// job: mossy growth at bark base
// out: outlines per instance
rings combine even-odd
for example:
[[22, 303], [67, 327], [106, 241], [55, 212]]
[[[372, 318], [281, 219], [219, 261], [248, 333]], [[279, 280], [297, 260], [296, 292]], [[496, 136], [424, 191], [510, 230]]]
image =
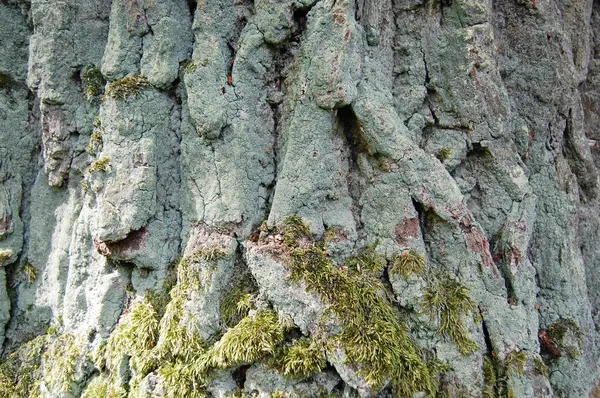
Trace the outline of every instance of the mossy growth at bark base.
[[42, 397], [42, 385], [50, 394], [57, 395], [74, 392], [73, 385], [76, 365], [81, 353], [81, 343], [72, 335], [67, 333], [58, 334], [59, 327], [50, 327], [46, 334], [41, 335], [23, 344], [15, 351], [7, 356], [0, 364], [0, 397], [11, 397], [33, 398]]
[[377, 257], [372, 261], [366, 261], [364, 252], [357, 257], [345, 261], [353, 267], [337, 267], [330, 261], [324, 248], [313, 240], [307, 227], [298, 216], [286, 219], [281, 229], [282, 241], [287, 250], [286, 266], [290, 272], [290, 281], [303, 281], [308, 291], [317, 294], [322, 300], [331, 306], [324, 316], [332, 316], [341, 329], [329, 344], [341, 348], [346, 357], [346, 362], [356, 367], [360, 375], [375, 389], [381, 388], [388, 380], [391, 384], [396, 396], [410, 396], [418, 392], [435, 393], [437, 387], [431, 372], [419, 349], [410, 339], [400, 319], [400, 315], [386, 295], [385, 285], [377, 278], [357, 272], [357, 264], [369, 264], [365, 269], [372, 270], [379, 266], [380, 261]]
[[[94, 362], [100, 373], [88, 386], [84, 392], [84, 397], [116, 396], [139, 397], [142, 380], [151, 372], [158, 376], [158, 388], [163, 396], [169, 398], [184, 397], [199, 398], [208, 396], [205, 389], [213, 376], [212, 371], [219, 369], [227, 369], [254, 363], [270, 356], [270, 362], [279, 364], [286, 369], [295, 368], [300, 358], [298, 354], [286, 356], [289, 352], [282, 348], [288, 326], [281, 322], [277, 314], [246, 294], [242, 294], [236, 304], [247, 314], [235, 325], [226, 330], [217, 342], [211, 345], [200, 338], [196, 321], [185, 309], [185, 301], [202, 290], [202, 279], [199, 268], [194, 266], [197, 261], [217, 262], [229, 255], [224, 250], [208, 248], [200, 250], [180, 260], [177, 267], [177, 282], [170, 291], [170, 299], [164, 308], [160, 308], [166, 300], [149, 294], [136, 298], [122, 316], [116, 328], [106, 342], [97, 349]], [[119, 382], [118, 373], [123, 360], [128, 361], [131, 378], [125, 389]]]

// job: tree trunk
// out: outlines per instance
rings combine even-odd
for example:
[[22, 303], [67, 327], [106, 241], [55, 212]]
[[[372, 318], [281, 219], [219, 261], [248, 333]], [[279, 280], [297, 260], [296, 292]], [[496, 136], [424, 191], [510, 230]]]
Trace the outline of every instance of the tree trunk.
[[600, 342], [600, 214], [599, 199], [600, 135], [600, 0], [579, 0], [0, 0], [0, 344], [4, 359], [0, 367], [0, 396], [89, 397], [406, 397], [416, 396], [585, 397], [600, 393]]

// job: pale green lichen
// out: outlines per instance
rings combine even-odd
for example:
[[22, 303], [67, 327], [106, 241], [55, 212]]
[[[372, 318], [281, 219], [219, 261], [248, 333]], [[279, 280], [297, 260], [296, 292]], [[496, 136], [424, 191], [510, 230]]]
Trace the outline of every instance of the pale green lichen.
[[457, 346], [460, 352], [465, 355], [477, 350], [478, 346], [471, 340], [463, 318], [467, 316], [471, 316], [476, 309], [476, 305], [469, 296], [467, 288], [458, 281], [452, 279], [446, 275], [432, 278], [429, 282], [422, 300], [422, 304], [424, 312], [429, 315], [430, 319], [438, 324], [438, 333], [450, 337]]
[[142, 75], [132, 75], [113, 82], [109, 84], [105, 94], [105, 96], [116, 100], [120, 99], [125, 100], [136, 97], [143, 89], [149, 86], [148, 80]]

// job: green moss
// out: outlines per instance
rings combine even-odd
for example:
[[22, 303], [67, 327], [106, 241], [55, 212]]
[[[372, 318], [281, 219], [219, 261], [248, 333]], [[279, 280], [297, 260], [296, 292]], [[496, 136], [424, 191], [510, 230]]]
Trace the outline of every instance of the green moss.
[[143, 89], [149, 86], [148, 80], [144, 76], [138, 75], [129, 76], [113, 82], [107, 88], [105, 96], [116, 100], [120, 99], [125, 100], [136, 97]]
[[232, 393], [226, 395], [225, 398], [250, 398], [243, 390], [239, 389], [238, 389]]
[[31, 284], [34, 282], [37, 277], [37, 268], [30, 263], [27, 259], [26, 259], [21, 262], [20, 267], [20, 272], [22, 273], [26, 283]]
[[444, 147], [437, 152], [436, 157], [443, 163], [448, 159], [450, 158], [452, 154], [452, 150], [450, 148], [446, 147]]
[[74, 335], [68, 334], [63, 334], [54, 340], [49, 346], [43, 356], [44, 372], [44, 381], [49, 390], [56, 393], [65, 392], [72, 392], [72, 388], [71, 383], [73, 383], [75, 372], [75, 368], [80, 352], [81, 345], [76, 342]]
[[182, 70], [185, 74], [189, 73], [193, 73], [197, 68], [198, 66], [199, 65], [189, 60], [187, 60], [182, 63]]
[[300, 338], [296, 343], [289, 347], [284, 348], [280, 354], [274, 360], [277, 371], [285, 377], [297, 379], [304, 379], [318, 373], [326, 367], [325, 346], [314, 339]]
[[162, 361], [169, 361], [174, 362], [178, 361], [188, 363], [193, 361], [203, 354], [205, 350], [204, 344], [199, 335], [197, 323], [193, 317], [183, 308], [184, 302], [183, 296], [175, 291], [174, 297], [167, 306], [165, 313], [160, 322], [160, 335], [154, 355]]
[[114, 380], [106, 375], [101, 375], [94, 377], [86, 387], [82, 393], [81, 398], [101, 398], [114, 397], [114, 398], [126, 396], [127, 393], [124, 388], [120, 387]]
[[381, 387], [389, 379], [398, 396], [408, 396], [420, 391], [434, 392], [436, 388], [428, 367], [419, 354], [419, 349], [410, 341], [400, 320], [399, 314], [387, 297], [385, 288], [379, 279], [334, 266], [321, 246], [310, 239], [310, 233], [299, 217], [287, 218], [281, 231], [288, 258], [286, 266], [290, 272], [290, 281], [303, 281], [308, 291], [315, 293], [325, 302], [330, 304], [328, 315], [334, 315], [342, 329], [333, 339], [331, 343], [342, 348], [346, 356], [346, 361], [357, 368], [359, 375], [375, 388]]
[[299, 240], [311, 240], [311, 235], [310, 231], [308, 227], [302, 220], [299, 216], [290, 216], [284, 220], [283, 225], [280, 232], [282, 233], [284, 245], [291, 248], [296, 247]]
[[505, 371], [507, 375], [515, 373], [521, 375], [522, 375], [524, 371], [524, 367], [527, 361], [527, 356], [524, 351], [520, 351], [514, 350], [507, 355], [505, 359]]
[[537, 373], [547, 378], [549, 377], [549, 373], [548, 368], [544, 362], [541, 358], [538, 357], [534, 359], [534, 368], [536, 372]]
[[110, 163], [111, 159], [108, 157], [102, 157], [92, 163], [88, 170], [89, 173], [98, 172], [106, 172], [110, 170]]
[[376, 245], [367, 245], [360, 250], [358, 255], [346, 259], [344, 263], [351, 271], [362, 273], [373, 274], [380, 272], [385, 266], [387, 262], [385, 257], [376, 252]]
[[406, 279], [413, 275], [418, 276], [423, 276], [424, 272], [425, 261], [424, 257], [418, 254], [414, 249], [410, 249], [410, 250], [393, 256], [390, 261], [389, 274], [392, 275], [397, 275]]
[[158, 337], [159, 322], [154, 308], [146, 296], [134, 302], [128, 312], [120, 319], [119, 323], [108, 340], [105, 350], [106, 365], [109, 370], [116, 373], [119, 365], [123, 357], [130, 356], [130, 365], [133, 371], [142, 374], [146, 373], [151, 364], [151, 359], [148, 353], [156, 344]]
[[552, 339], [556, 341], [562, 341], [565, 337], [567, 333], [570, 333], [581, 343], [583, 335], [578, 325], [574, 320], [568, 319], [559, 319], [559, 320], [550, 325], [547, 330], [548, 336]]
[[580, 356], [580, 352], [582, 343], [583, 335], [578, 325], [574, 320], [568, 319], [559, 319], [540, 333], [540, 341], [542, 344], [542, 349], [546, 354], [550, 354], [551, 357], [559, 357], [564, 354], [572, 361], [576, 360]]
[[235, 327], [230, 329], [223, 335], [221, 339], [210, 348], [207, 353], [207, 360], [211, 367], [224, 368], [245, 364], [250, 364], [267, 355], [273, 355], [276, 351], [277, 346], [283, 342], [284, 332], [283, 328], [275, 312], [268, 310], [258, 310], [253, 315], [248, 316], [238, 323]]
[[82, 192], [82, 195], [85, 195], [87, 192], [89, 188], [87, 181], [84, 179], [82, 179], [80, 183], [81, 188]]
[[222, 259], [229, 257], [230, 253], [221, 248], [215, 247], [198, 249], [191, 255], [183, 258], [180, 262], [177, 269], [177, 279], [181, 289], [200, 293], [203, 288], [206, 292], [210, 286], [212, 276], [217, 266], [217, 262]]
[[9, 261], [13, 254], [14, 253], [10, 250], [0, 250], [0, 266], [4, 266]]
[[39, 381], [42, 356], [47, 347], [48, 341], [48, 336], [44, 335], [37, 337], [30, 341], [21, 345], [17, 350], [10, 354], [0, 362], [0, 397], [28, 397], [32, 398], [41, 396], [39, 389]]
[[106, 82], [104, 77], [99, 69], [90, 65], [83, 68], [81, 74], [81, 80], [82, 82], [84, 95], [87, 101], [91, 102], [98, 97], [104, 93], [104, 89]]
[[103, 141], [102, 136], [104, 129], [99, 118], [97, 116], [94, 121], [94, 128], [92, 133], [90, 137], [90, 140], [88, 144], [85, 149], [89, 154], [93, 155], [102, 151], [103, 145]]
[[470, 339], [468, 331], [463, 321], [463, 317], [472, 315], [476, 308], [475, 304], [469, 297], [467, 288], [458, 281], [452, 279], [447, 276], [442, 276], [438, 278], [434, 278], [429, 282], [422, 301], [424, 312], [428, 314], [431, 320], [438, 322], [438, 332], [443, 335], [450, 337], [457, 346], [460, 352], [465, 355], [470, 353], [478, 349], [477, 345]]
[[484, 385], [482, 393], [482, 396], [486, 398], [496, 398], [497, 373], [495, 361], [487, 355], [483, 355], [483, 371]]
[[179, 398], [183, 397], [196, 398], [206, 398], [210, 396], [205, 390], [206, 385], [205, 378], [198, 375], [194, 372], [194, 368], [185, 363], [179, 362], [168, 364], [160, 368], [158, 371], [165, 393], [163, 396], [166, 398]]

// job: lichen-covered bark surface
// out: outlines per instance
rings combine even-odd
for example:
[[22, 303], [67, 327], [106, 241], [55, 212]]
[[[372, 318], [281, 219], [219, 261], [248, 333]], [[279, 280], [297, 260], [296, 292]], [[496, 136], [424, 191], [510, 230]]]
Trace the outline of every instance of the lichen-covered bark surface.
[[355, 397], [428, 396], [583, 397], [600, 393], [600, 67], [600, 0], [33, 0], [0, 0], [0, 353], [0, 396], [89, 397]]

